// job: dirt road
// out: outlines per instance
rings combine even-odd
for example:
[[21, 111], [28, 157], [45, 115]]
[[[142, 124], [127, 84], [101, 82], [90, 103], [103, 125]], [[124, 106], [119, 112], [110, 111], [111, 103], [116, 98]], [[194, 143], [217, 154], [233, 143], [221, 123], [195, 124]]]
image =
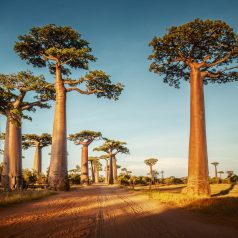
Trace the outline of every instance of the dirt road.
[[233, 238], [238, 238], [238, 227], [229, 223], [202, 216], [177, 209], [172, 209], [162, 205], [157, 201], [150, 199], [145, 195], [139, 195], [127, 190], [114, 186], [95, 185], [70, 192], [63, 192], [35, 202], [21, 204], [8, 208], [0, 208], [0, 238], [25, 238], [30, 237], [34, 238], [41, 237], [59, 238], [64, 237], [117, 238], [184, 238], [198, 238], [205, 238], [222, 238], [226, 237]]

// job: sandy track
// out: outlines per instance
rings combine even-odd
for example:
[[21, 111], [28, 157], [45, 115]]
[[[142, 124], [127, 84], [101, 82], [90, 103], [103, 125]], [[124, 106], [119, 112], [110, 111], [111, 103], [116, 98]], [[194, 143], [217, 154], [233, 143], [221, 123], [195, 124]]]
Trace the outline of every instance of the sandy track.
[[64, 192], [38, 201], [16, 205], [11, 208], [0, 208], [0, 238], [53, 237], [70, 237], [115, 238], [148, 238], [160, 237], [167, 238], [186, 238], [195, 237], [203, 238], [210, 237], [221, 238], [225, 237], [234, 238], [238, 238], [238, 227], [230, 222], [221, 221], [176, 209], [171, 209], [162, 205], [157, 201], [149, 199], [146, 195], [139, 195], [127, 190], [114, 186], [95, 185], [71, 192]]

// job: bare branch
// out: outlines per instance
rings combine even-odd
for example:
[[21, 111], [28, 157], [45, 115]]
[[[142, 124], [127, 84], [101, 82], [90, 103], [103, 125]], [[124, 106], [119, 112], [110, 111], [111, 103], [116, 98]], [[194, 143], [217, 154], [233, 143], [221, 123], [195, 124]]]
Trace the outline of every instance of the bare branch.
[[76, 91], [82, 94], [84, 94], [88, 95], [100, 92], [102, 92], [98, 90], [86, 91], [82, 90], [76, 87], [71, 87], [73, 88], [68, 88], [67, 87], [66, 92]]

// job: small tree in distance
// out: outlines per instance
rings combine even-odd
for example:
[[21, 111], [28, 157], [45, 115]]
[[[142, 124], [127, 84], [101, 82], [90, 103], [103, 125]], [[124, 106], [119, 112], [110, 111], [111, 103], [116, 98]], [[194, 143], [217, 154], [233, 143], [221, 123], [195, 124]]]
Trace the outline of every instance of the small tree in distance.
[[69, 140], [74, 142], [75, 145], [82, 145], [81, 164], [81, 184], [89, 185], [88, 170], [88, 146], [95, 140], [97, 140], [101, 138], [101, 132], [97, 132], [88, 130], [84, 130], [78, 133], [72, 134], [71, 133], [68, 137]]
[[153, 177], [153, 167], [158, 161], [159, 160], [154, 158], [150, 158], [146, 160], [145, 159], [144, 163], [149, 166], [150, 170], [149, 175], [150, 173], [150, 181], [151, 179], [150, 185], [151, 187], [151, 184], [154, 178]]
[[41, 134], [43, 135], [29, 134], [24, 134], [22, 137], [22, 141], [23, 149], [25, 149], [25, 150], [31, 147], [35, 147], [35, 154], [34, 165], [34, 169], [38, 175], [42, 172], [42, 148], [46, 147], [50, 145], [51, 145], [52, 141], [51, 135], [46, 133]]
[[190, 108], [190, 129], [189, 152], [188, 179], [187, 194], [206, 196], [210, 195], [210, 189], [208, 175], [208, 165], [206, 137], [205, 118], [204, 93], [203, 85], [210, 83], [225, 83], [238, 80], [237, 64], [238, 48], [238, 38], [231, 27], [224, 22], [219, 20], [207, 20], [195, 19], [195, 20], [177, 27], [175, 26], [169, 28], [167, 33], [162, 37], [155, 37], [149, 44], [154, 49], [149, 59], [154, 60], [150, 66], [150, 70], [160, 75], [164, 75], [163, 81], [176, 88], [179, 88], [181, 79], [190, 82], [190, 91], [191, 95]]

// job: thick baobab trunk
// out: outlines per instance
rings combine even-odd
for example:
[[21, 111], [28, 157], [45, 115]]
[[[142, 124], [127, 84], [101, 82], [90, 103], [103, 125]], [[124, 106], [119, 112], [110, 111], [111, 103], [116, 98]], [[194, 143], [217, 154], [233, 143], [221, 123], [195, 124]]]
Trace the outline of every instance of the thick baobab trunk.
[[9, 160], [9, 185], [11, 189], [18, 189], [22, 188], [23, 183], [22, 178], [22, 137], [21, 126], [18, 124], [21, 122], [17, 122], [12, 119], [9, 124], [9, 136], [8, 140], [9, 144], [8, 150]]
[[99, 183], [99, 175], [98, 166], [99, 165], [95, 164], [94, 169], [95, 179], [95, 183]]
[[208, 165], [207, 148], [206, 137], [205, 114], [204, 96], [203, 85], [203, 79], [201, 73], [198, 69], [192, 68], [190, 76], [190, 90], [191, 95], [190, 102], [190, 131], [189, 152], [188, 175], [188, 180], [187, 193], [193, 195], [202, 196], [206, 196], [210, 195], [210, 187], [208, 177]]
[[108, 160], [106, 160], [105, 174], [105, 183], [108, 183], [109, 181], [109, 169], [108, 166], [109, 168], [108, 164]]
[[50, 188], [57, 190], [69, 190], [69, 184], [67, 168], [67, 143], [66, 138], [67, 134], [66, 125], [66, 92], [63, 81], [61, 77], [61, 72], [60, 67], [56, 66], [56, 81], [55, 85], [56, 91], [56, 100], [54, 120], [52, 139], [51, 161], [50, 164], [49, 178], [48, 180]]
[[153, 179], [152, 170], [152, 165], [150, 165], [150, 174], [151, 184]]
[[81, 162], [81, 184], [85, 185], [89, 185], [88, 170], [88, 146], [83, 145], [82, 147]]
[[113, 155], [110, 155], [109, 170], [109, 184], [113, 184]]
[[113, 158], [113, 176], [114, 184], [117, 180], [117, 161], [114, 155]]
[[3, 169], [2, 173], [1, 178], [2, 187], [6, 190], [9, 190], [10, 186], [9, 188], [9, 121], [10, 123], [9, 117], [7, 117], [6, 126], [5, 134], [4, 149], [4, 156], [3, 165]]
[[42, 171], [42, 147], [39, 146], [39, 143], [36, 143], [35, 159], [34, 160], [34, 169], [37, 173], [39, 175]]

